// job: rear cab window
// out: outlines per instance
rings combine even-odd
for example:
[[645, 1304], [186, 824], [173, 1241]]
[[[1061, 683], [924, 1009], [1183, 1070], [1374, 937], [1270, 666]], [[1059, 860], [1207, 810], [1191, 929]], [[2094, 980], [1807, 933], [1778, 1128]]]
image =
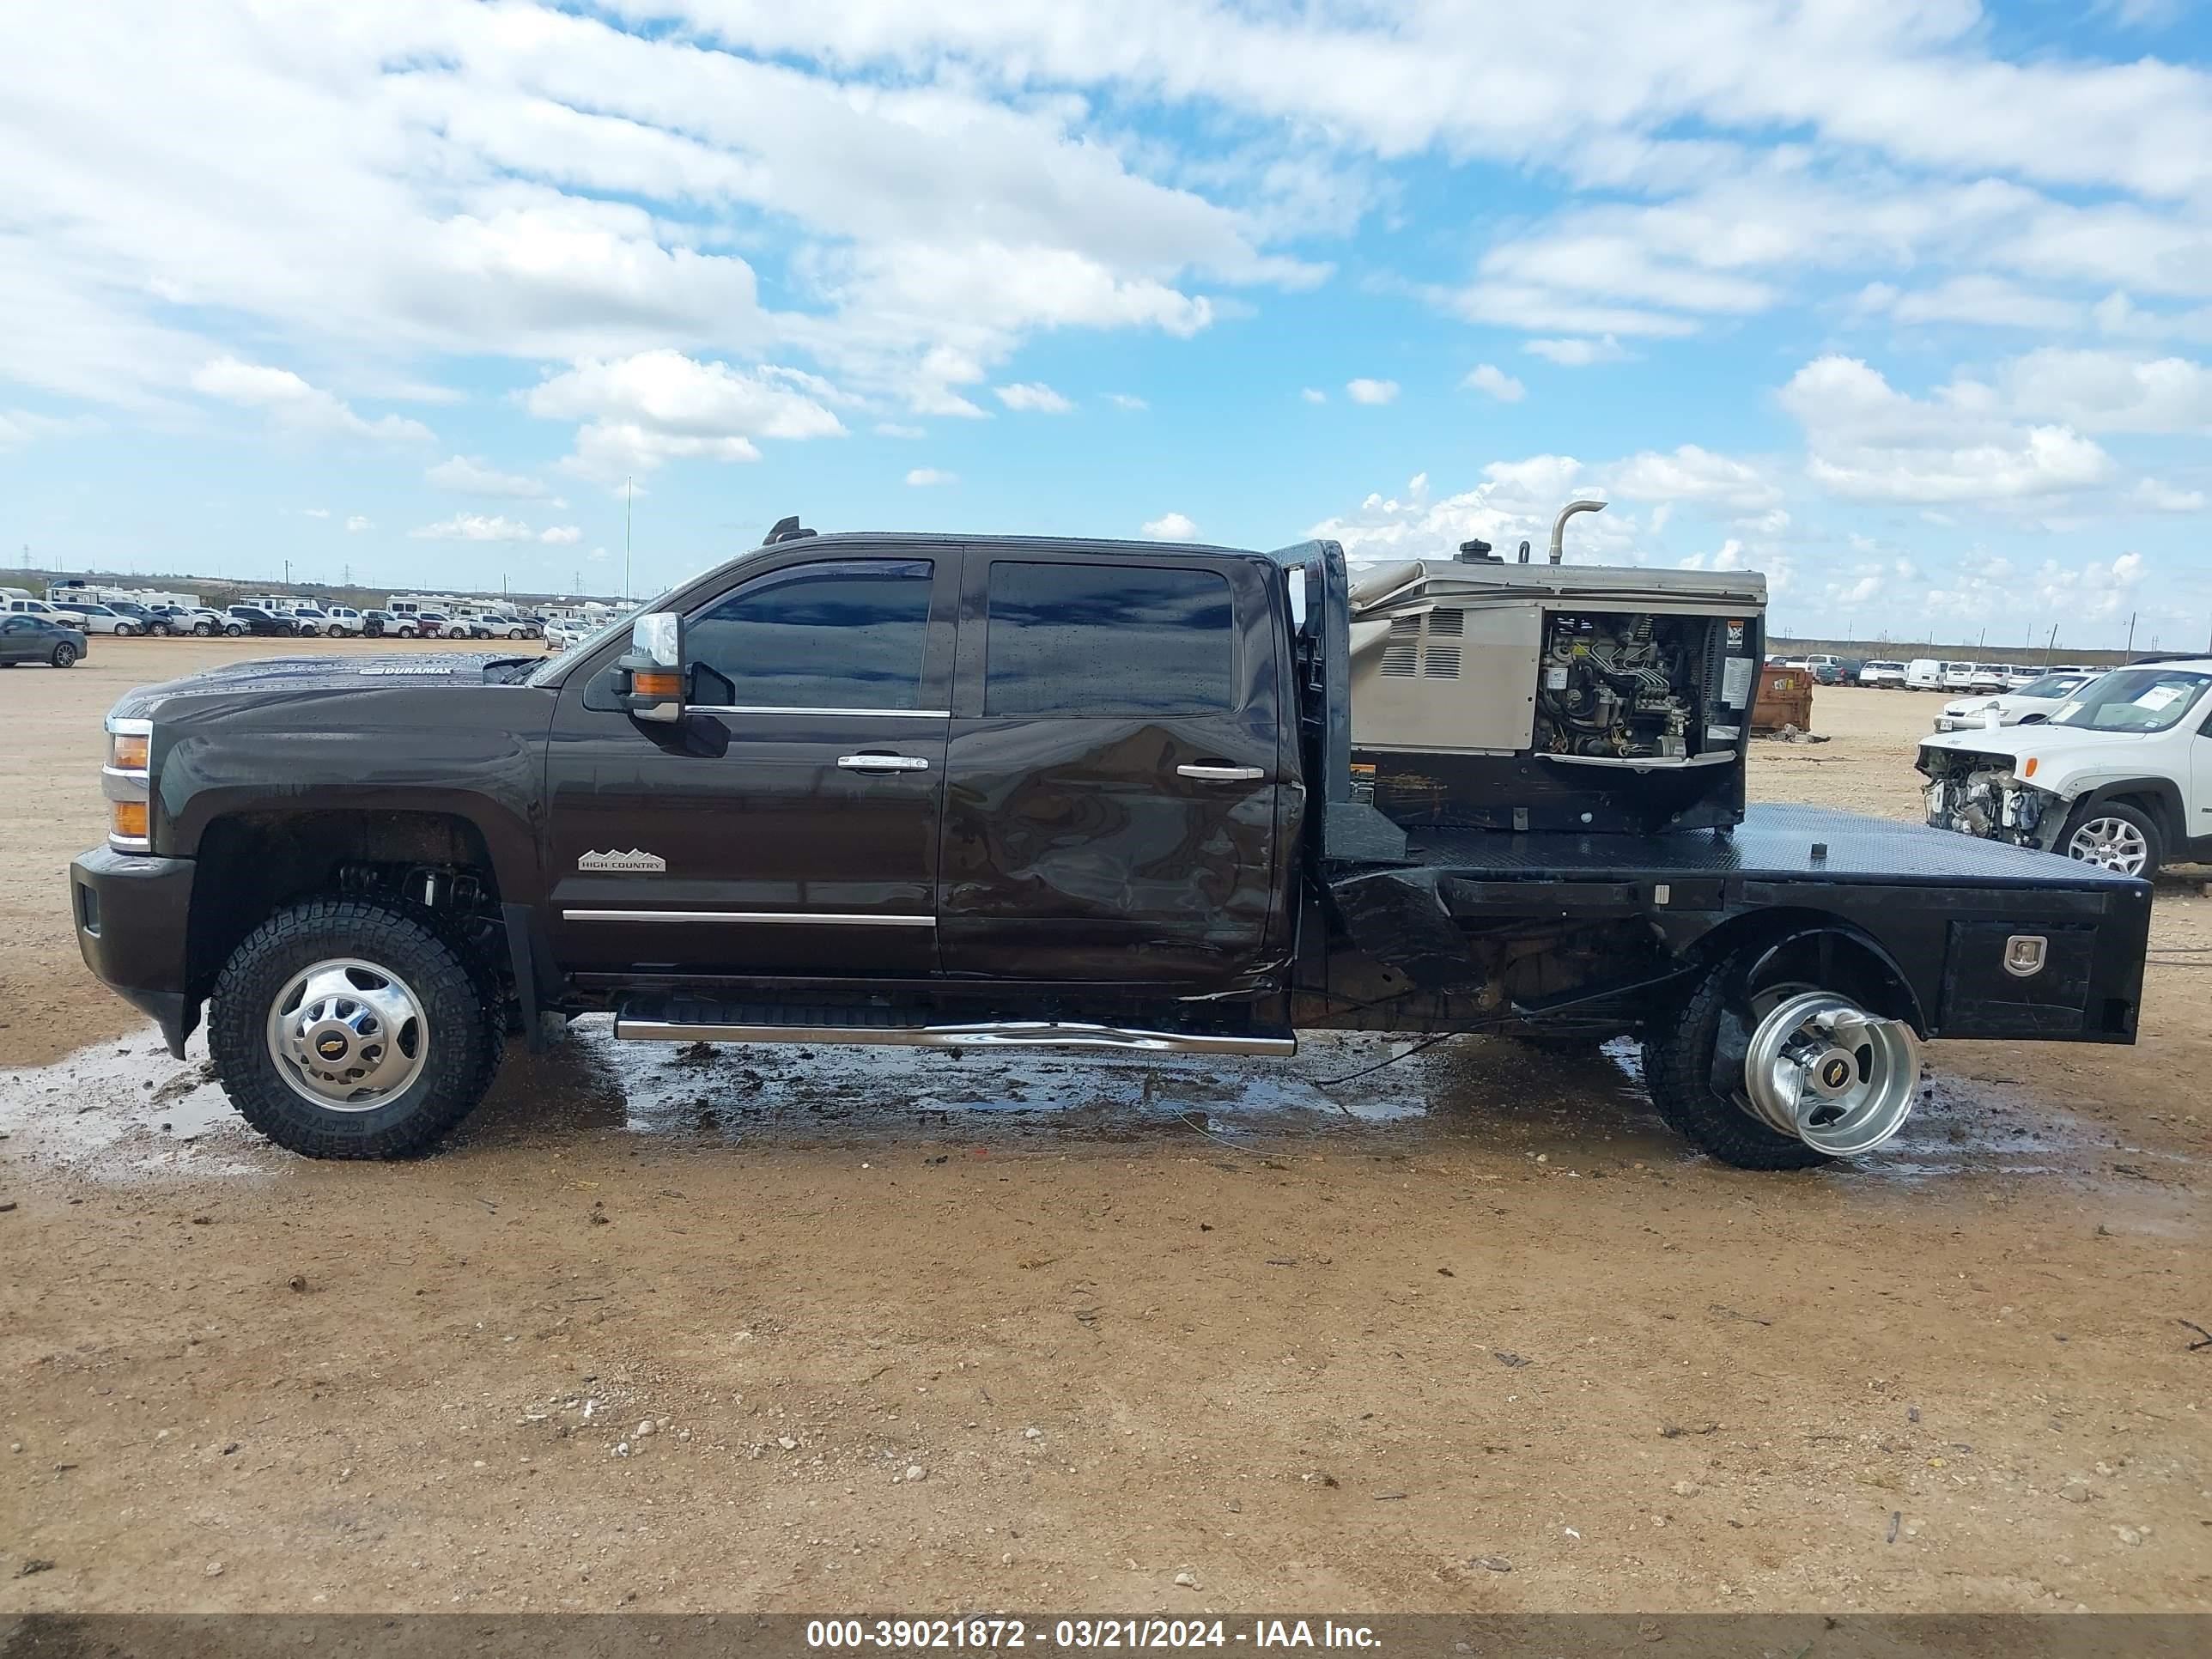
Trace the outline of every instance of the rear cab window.
[[987, 718], [1189, 715], [1231, 712], [1237, 701], [1237, 637], [1230, 582], [1217, 570], [1149, 564], [994, 559], [989, 562], [986, 597], [982, 713]]

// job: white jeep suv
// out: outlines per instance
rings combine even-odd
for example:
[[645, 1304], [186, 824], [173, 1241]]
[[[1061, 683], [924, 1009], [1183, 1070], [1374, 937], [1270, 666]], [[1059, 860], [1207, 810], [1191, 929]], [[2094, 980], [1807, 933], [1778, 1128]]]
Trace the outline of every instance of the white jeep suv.
[[1923, 739], [1919, 757], [1929, 824], [1976, 836], [2054, 851], [2127, 874], [2150, 878], [2168, 860], [2212, 859], [2212, 658], [2113, 669], [2088, 682], [2043, 720], [1996, 728], [1972, 727]]

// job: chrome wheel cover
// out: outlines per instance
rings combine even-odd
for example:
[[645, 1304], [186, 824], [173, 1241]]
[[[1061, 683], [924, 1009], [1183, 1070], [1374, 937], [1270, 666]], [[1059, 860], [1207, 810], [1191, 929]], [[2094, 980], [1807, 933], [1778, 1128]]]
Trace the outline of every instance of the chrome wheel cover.
[[408, 985], [387, 969], [362, 959], [343, 958], [319, 962], [293, 975], [273, 1000], [266, 1024], [266, 1044], [278, 1071], [295, 1093], [319, 1107], [338, 1111], [369, 1111], [386, 1103], [420, 1078], [429, 1055], [429, 1030], [422, 1001]]
[[1915, 1105], [1921, 1068], [1917, 1043], [1905, 1022], [1874, 1016], [1842, 995], [1814, 990], [1786, 998], [1761, 1017], [1750, 1038], [1744, 1067], [1748, 1109], [1758, 1120], [1830, 1157], [1853, 1157], [1875, 1150], [1899, 1133]]
[[2068, 856], [2117, 872], [2132, 876], [2141, 874], [2148, 859], [2148, 842], [2140, 828], [2128, 820], [2115, 817], [2098, 817], [2084, 822], [2068, 840]]

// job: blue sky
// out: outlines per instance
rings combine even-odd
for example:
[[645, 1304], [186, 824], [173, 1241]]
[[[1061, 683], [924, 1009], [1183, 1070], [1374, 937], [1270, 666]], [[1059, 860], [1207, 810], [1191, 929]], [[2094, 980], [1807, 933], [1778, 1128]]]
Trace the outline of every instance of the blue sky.
[[0, 562], [233, 574], [610, 592], [622, 587], [624, 481], [635, 480], [635, 589], [646, 592], [746, 547], [786, 512], [817, 526], [1149, 535], [1270, 546], [1322, 532], [1364, 557], [1444, 554], [1466, 536], [1542, 542], [1552, 514], [1578, 494], [1613, 503], [1573, 526], [1573, 557], [1767, 570], [1786, 629], [2110, 644], [2211, 638], [2212, 24], [2187, 0], [1677, 0], [1667, 6], [1184, 0], [620, 0], [566, 7], [420, 0], [326, 7], [208, 3], [18, 12], [0, 73]]

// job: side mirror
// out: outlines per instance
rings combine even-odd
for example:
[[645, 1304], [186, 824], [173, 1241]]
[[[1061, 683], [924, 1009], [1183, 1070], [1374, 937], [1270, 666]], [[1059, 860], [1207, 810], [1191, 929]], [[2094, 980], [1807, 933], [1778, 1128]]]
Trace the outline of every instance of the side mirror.
[[634, 719], [660, 723], [677, 723], [684, 714], [683, 619], [673, 611], [644, 614], [634, 621], [630, 652], [617, 660], [614, 689]]

